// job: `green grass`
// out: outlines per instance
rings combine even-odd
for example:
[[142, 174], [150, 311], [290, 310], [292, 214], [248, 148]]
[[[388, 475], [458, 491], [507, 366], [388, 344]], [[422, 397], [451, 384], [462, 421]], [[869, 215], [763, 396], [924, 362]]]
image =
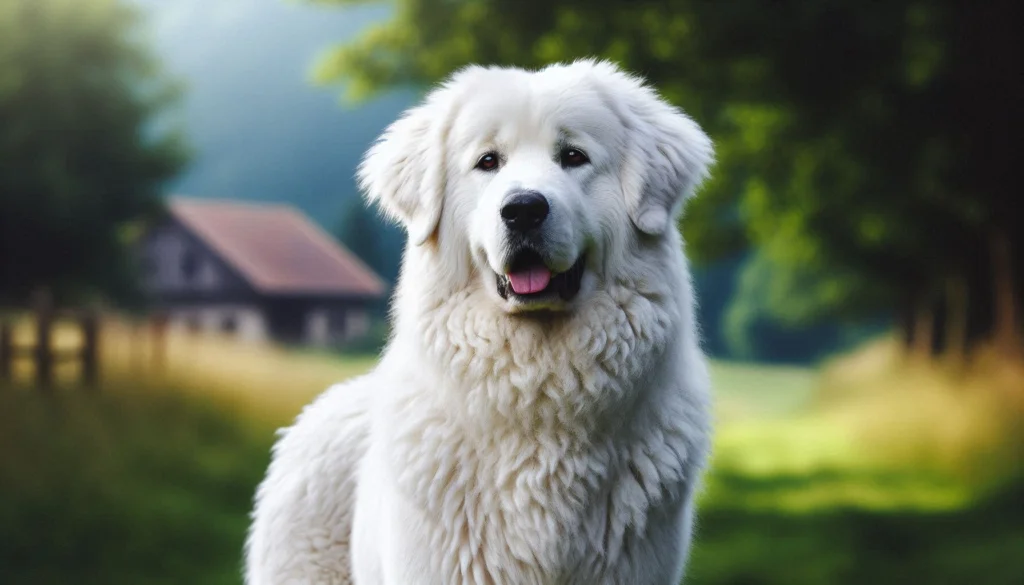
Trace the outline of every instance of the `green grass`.
[[761, 420], [782, 418], [803, 411], [813, 401], [816, 378], [815, 372], [808, 368], [712, 361], [711, 366], [712, 383], [719, 419], [728, 423], [752, 419]]
[[[713, 468], [701, 499], [700, 528], [688, 583], [714, 585], [889, 584], [904, 583], [1009, 585], [1024, 569], [1024, 481], [987, 482], [985, 491], [957, 475], [958, 465], [938, 465], [915, 449], [910, 457], [894, 447], [892, 428], [901, 430], [899, 445], [912, 443], [918, 433], [945, 453], [956, 443], [940, 443], [925, 432], [938, 422], [947, 427], [965, 416], [983, 416], [987, 427], [997, 428], [989, 409], [970, 414], [969, 402], [942, 394], [912, 394], [913, 412], [927, 413], [920, 423], [882, 416], [895, 405], [909, 414], [905, 401], [823, 400], [819, 373], [800, 369], [719, 363], [712, 365], [719, 421]], [[208, 355], [198, 372], [139, 384], [119, 375], [98, 396], [66, 388], [49, 397], [21, 388], [0, 388], [0, 585], [240, 584], [241, 551], [253, 492], [267, 464], [274, 427], [287, 422], [320, 384], [364, 371], [371, 363], [364, 358], [347, 360], [315, 355], [257, 354], [261, 361], [311, 369], [300, 391], [282, 387], [283, 398], [273, 394], [284, 372], [252, 390], [211, 369], [217, 360]], [[988, 441], [965, 442], [964, 450], [987, 465], [1013, 470]], [[245, 369], [245, 354], [222, 360], [234, 371]], [[986, 436], [967, 423], [957, 437]]]
[[12, 585], [77, 585], [238, 584], [241, 550], [251, 495], [267, 462], [270, 436], [266, 429], [251, 430], [216, 405], [172, 390], [88, 396], [67, 390], [50, 399], [21, 390], [0, 387], [0, 567], [0, 583]]
[[[688, 585], [917, 585], [1017, 585], [1024, 570], [1024, 483], [1014, 483], [992, 496], [963, 507], [941, 511], [893, 510], [875, 511], [858, 508], [829, 508], [807, 513], [790, 513], [774, 509], [751, 511], [742, 507], [716, 506], [704, 509], [699, 518], [699, 530], [687, 581]], [[798, 480], [810, 483], [820, 479], [812, 476]], [[736, 493], [743, 493], [742, 486], [736, 485]]]
[[901, 364], [890, 346], [875, 344], [834, 362], [822, 372], [747, 364], [714, 363], [712, 369], [719, 422], [713, 465], [701, 503], [698, 535], [687, 582], [696, 585], [828, 585], [852, 584], [1007, 585], [1019, 583], [1024, 569], [1024, 484], [1021, 467], [1022, 427], [1019, 364], [994, 363], [981, 355], [974, 369], [951, 373], [940, 367]]

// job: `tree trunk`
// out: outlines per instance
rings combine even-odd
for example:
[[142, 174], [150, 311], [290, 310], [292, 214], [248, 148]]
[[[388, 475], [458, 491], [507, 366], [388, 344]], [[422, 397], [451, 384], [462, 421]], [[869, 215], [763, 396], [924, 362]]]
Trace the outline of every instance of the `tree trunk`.
[[1015, 291], [1010, 240], [1002, 229], [994, 228], [989, 237], [994, 297], [994, 308], [993, 339], [997, 348], [1010, 352], [1018, 352], [1021, 348], [1018, 315], [1018, 301]]
[[931, 303], [926, 301], [922, 301], [917, 305], [914, 315], [914, 323], [913, 340], [911, 348], [911, 354], [915, 357], [922, 360], [927, 360], [931, 358], [933, 352], [934, 336], [934, 311]]
[[914, 303], [909, 299], [898, 312], [897, 317], [897, 325], [899, 329], [900, 336], [900, 340], [903, 350], [908, 353], [912, 351], [914, 340], [915, 318]]
[[946, 309], [945, 356], [955, 362], [961, 362], [965, 357], [967, 352], [968, 322], [968, 287], [965, 278], [960, 274], [948, 277], [946, 285]]

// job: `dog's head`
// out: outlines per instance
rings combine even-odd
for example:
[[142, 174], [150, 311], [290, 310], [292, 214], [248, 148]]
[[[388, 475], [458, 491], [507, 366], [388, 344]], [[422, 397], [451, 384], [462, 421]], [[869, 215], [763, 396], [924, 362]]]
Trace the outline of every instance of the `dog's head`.
[[683, 203], [703, 179], [712, 160], [712, 143], [697, 124], [637, 79], [606, 62], [588, 60], [531, 71], [511, 68], [471, 67], [458, 72], [390, 126], [368, 152], [358, 171], [366, 196], [407, 229], [410, 246], [431, 249], [416, 258], [431, 258], [433, 277], [455, 287], [481, 286], [498, 306], [509, 312], [572, 310], [637, 255], [658, 248], [650, 243], [667, 236]]

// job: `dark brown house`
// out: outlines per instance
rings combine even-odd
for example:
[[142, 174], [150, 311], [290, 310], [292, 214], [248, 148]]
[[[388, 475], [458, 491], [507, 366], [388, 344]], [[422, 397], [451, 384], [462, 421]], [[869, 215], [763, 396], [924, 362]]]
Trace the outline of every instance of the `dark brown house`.
[[169, 201], [170, 217], [144, 234], [141, 245], [144, 285], [157, 310], [168, 315], [171, 327], [231, 333], [244, 339], [315, 345], [327, 345], [364, 335], [369, 327], [367, 306], [386, 295], [386, 286], [380, 277], [300, 212], [287, 205], [246, 203], [235, 201], [174, 198]]

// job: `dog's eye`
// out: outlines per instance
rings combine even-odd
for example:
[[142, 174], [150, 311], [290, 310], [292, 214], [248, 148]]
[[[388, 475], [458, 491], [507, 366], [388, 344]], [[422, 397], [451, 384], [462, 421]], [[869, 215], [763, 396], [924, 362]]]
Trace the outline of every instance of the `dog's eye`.
[[484, 171], [491, 171], [496, 169], [499, 165], [499, 158], [497, 154], [493, 152], [488, 152], [481, 157], [477, 162], [475, 166], [476, 169]]
[[586, 154], [582, 151], [576, 148], [564, 148], [560, 154], [560, 163], [563, 168], [572, 168], [579, 167], [590, 162]]

